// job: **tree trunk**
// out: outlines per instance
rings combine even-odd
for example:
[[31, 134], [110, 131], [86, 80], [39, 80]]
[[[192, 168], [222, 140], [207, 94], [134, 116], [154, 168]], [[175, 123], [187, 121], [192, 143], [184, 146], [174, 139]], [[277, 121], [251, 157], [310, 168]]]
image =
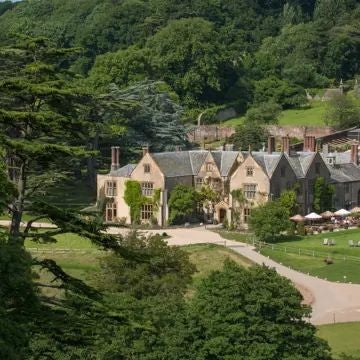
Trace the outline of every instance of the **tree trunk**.
[[[97, 166], [97, 158], [93, 155], [87, 159], [87, 176], [89, 183], [90, 186], [92, 190], [96, 190], [96, 186]], [[93, 151], [97, 151], [99, 147], [99, 134], [97, 131], [95, 136], [89, 144], [89, 149]]]
[[21, 224], [24, 208], [25, 192], [26, 186], [26, 182], [27, 176], [26, 178], [27, 165], [26, 161], [22, 161], [22, 162], [19, 168], [19, 172], [17, 182], [17, 188], [18, 194], [12, 205], [12, 216], [10, 230], [10, 238], [16, 241], [20, 241], [19, 240], [23, 241], [20, 230]]

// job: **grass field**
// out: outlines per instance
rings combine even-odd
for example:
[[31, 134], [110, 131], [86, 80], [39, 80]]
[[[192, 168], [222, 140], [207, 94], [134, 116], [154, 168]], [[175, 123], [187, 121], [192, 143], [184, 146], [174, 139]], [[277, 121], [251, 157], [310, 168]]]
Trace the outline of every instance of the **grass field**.
[[328, 341], [329, 344], [332, 349], [334, 357], [339, 360], [344, 359], [338, 355], [343, 354], [350, 356], [360, 356], [360, 342], [359, 338], [360, 330], [360, 322], [355, 322], [353, 323], [343, 323], [328, 325], [323, 325], [318, 327], [318, 336]]
[[68, 234], [63, 234], [55, 236], [56, 242], [52, 243], [44, 243], [44, 244], [32, 241], [30, 239], [25, 242], [25, 248], [35, 248], [45, 250], [45, 249], [49, 250], [68, 249], [96, 250], [97, 248], [91, 241], [80, 236], [75, 234], [67, 233]]
[[197, 245], [191, 245], [182, 247], [182, 249], [186, 251], [190, 254], [190, 258], [191, 262], [195, 264], [197, 268], [197, 271], [194, 275], [194, 283], [205, 277], [209, 275], [212, 271], [221, 269], [225, 260], [230, 259], [242, 266], [247, 267], [251, 266], [253, 263], [246, 258], [236, 253], [231, 250], [224, 247], [212, 244], [201, 244]]
[[[282, 126], [286, 125], [299, 126], [325, 126], [324, 119], [324, 115], [326, 107], [326, 103], [318, 101], [319, 102], [313, 102], [309, 108], [284, 110], [280, 115], [278, 124]], [[227, 121], [222, 124], [224, 126], [234, 126], [242, 124], [245, 118], [242, 116]]]
[[[100, 268], [100, 260], [106, 254], [101, 251], [96, 251], [96, 247], [90, 243], [90, 241], [73, 234], [64, 234], [57, 237], [59, 243], [49, 244], [45, 244], [40, 247], [47, 252], [41, 253], [32, 253], [39, 258], [50, 258], [56, 261], [69, 274], [91, 284], [95, 274], [99, 272]], [[189, 245], [182, 248], [189, 253], [190, 259], [196, 266], [198, 271], [193, 276], [194, 281], [189, 290], [188, 297], [193, 292], [196, 285], [212, 271], [221, 269], [225, 260], [230, 259], [245, 267], [251, 266], [252, 262], [238, 254], [228, 249], [221, 246], [210, 244], [202, 244], [198, 245]], [[350, 323], [348, 324], [339, 324], [322, 326], [318, 327], [318, 336], [328, 341], [335, 355], [342, 353], [349, 355], [354, 355], [359, 353], [360, 349], [360, 343], [358, 340], [358, 334], [360, 330], [360, 323]], [[251, 236], [237, 233], [232, 233], [220, 232], [228, 238], [236, 239], [240, 241], [250, 240]], [[52, 276], [45, 272], [38, 269], [41, 281], [49, 284], [52, 280]], [[46, 288], [43, 292], [50, 296], [59, 296], [59, 291], [54, 289]], [[75, 251], [63, 253], [57, 251], [64, 248], [77, 249], [81, 249], [85, 252], [77, 252]], [[35, 247], [29, 240], [26, 244], [27, 247]]]
[[[268, 256], [276, 261], [299, 271], [333, 281], [360, 283], [360, 247], [351, 247], [347, 244], [350, 239], [356, 242], [360, 241], [360, 229], [355, 229], [330, 233], [326, 233], [303, 237], [297, 236], [284, 238], [281, 242], [261, 248], [260, 251], [263, 255]], [[233, 232], [221, 231], [220, 235], [227, 239], [245, 242], [252, 242], [252, 236]], [[331, 246], [323, 246], [323, 238], [334, 239], [337, 245]], [[328, 255], [333, 259], [333, 264], [327, 265], [324, 261]]]

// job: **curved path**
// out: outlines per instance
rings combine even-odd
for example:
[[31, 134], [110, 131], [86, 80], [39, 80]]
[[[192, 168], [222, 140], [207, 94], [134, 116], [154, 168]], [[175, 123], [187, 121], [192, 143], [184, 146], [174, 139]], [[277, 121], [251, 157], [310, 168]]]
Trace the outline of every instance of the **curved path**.
[[[360, 284], [349, 284], [335, 283], [309, 276], [279, 264], [272, 260], [256, 252], [254, 248], [246, 244], [234, 241], [226, 240], [216, 233], [205, 229], [204, 227], [198, 227], [196, 228], [183, 228], [149, 231], [149, 233], [161, 233], [165, 231], [170, 237], [167, 241], [169, 245], [176, 245], [181, 246], [193, 244], [207, 243], [211, 243], [225, 246], [242, 255], [256, 263], [265, 265], [276, 269], [279, 274], [289, 279], [303, 292], [310, 292], [312, 300], [311, 306], [313, 311], [311, 321], [314, 325], [338, 322], [360, 321]], [[115, 234], [123, 234], [129, 231], [128, 229], [111, 227], [107, 232]], [[49, 224], [33, 223], [33, 227], [49, 227]], [[2, 220], [0, 225], [7, 226], [10, 221]]]
[[[164, 230], [171, 238], [168, 239], [168, 244], [181, 246], [186, 245], [204, 243], [212, 243], [225, 246], [253, 261], [258, 264], [264, 264], [275, 269], [281, 275], [290, 279], [301, 290], [306, 290], [310, 291], [313, 299], [311, 306], [313, 311], [311, 321], [314, 325], [335, 323], [336, 322], [341, 322], [360, 321], [360, 285], [356, 284], [348, 284], [336, 283], [316, 278], [291, 269], [276, 262], [256, 252], [254, 248], [246, 244], [234, 241], [226, 240], [216, 233], [205, 229], [204, 227], [192, 228], [170, 229], [148, 232], [155, 233], [162, 233]], [[115, 233], [124, 233], [124, 229], [116, 228], [110, 228], [108, 232]]]

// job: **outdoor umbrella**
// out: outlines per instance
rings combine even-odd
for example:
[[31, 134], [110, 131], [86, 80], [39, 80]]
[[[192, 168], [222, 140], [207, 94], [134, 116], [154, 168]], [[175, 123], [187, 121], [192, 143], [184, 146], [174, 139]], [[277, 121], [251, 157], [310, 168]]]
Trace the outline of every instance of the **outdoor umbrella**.
[[329, 219], [333, 217], [334, 215], [335, 214], [330, 211], [326, 211], [320, 214], [322, 218], [327, 219]]
[[352, 214], [356, 213], [360, 213], [360, 207], [355, 207], [351, 210], [351, 213], [354, 213]]
[[290, 217], [290, 221], [291, 220], [295, 222], [300, 222], [304, 221], [304, 217], [302, 215], [298, 214], [297, 215]]
[[344, 217], [349, 215], [352, 214], [348, 211], [344, 209], [341, 209], [337, 211], [333, 214], [336, 216]]
[[308, 220], [314, 221], [317, 220], [321, 220], [322, 218], [321, 216], [314, 212], [311, 213], [305, 216], [305, 219]]

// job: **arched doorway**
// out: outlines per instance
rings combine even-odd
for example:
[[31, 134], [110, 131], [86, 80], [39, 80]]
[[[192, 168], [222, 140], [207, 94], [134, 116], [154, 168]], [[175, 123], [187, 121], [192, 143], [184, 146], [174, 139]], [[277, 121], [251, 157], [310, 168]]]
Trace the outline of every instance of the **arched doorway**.
[[219, 222], [222, 223], [225, 221], [227, 213], [226, 209], [222, 208], [219, 211]]

